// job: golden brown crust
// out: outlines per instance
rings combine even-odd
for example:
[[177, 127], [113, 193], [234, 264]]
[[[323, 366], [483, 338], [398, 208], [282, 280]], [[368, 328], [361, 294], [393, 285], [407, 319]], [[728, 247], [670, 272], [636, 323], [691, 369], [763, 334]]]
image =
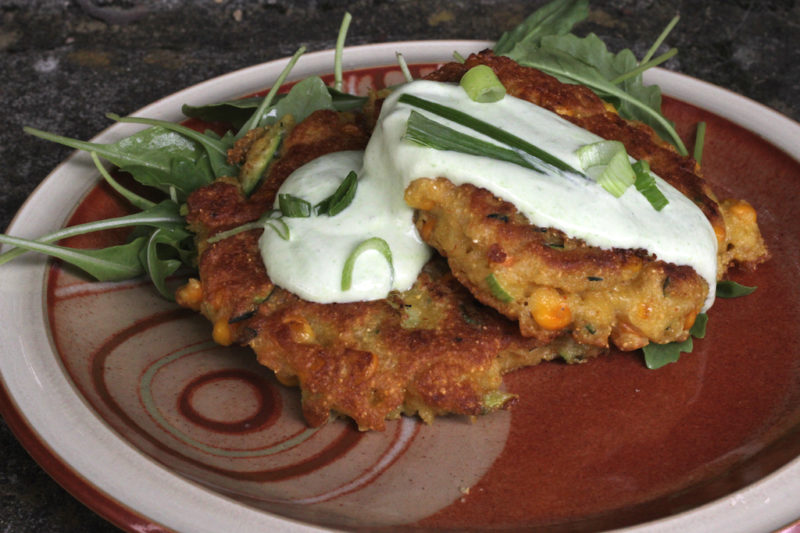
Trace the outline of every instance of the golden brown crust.
[[[423, 239], [446, 256], [453, 274], [482, 302], [519, 322], [522, 333], [547, 342], [569, 331], [578, 343], [607, 347], [609, 338], [622, 350], [639, 349], [650, 340], [662, 343], [685, 339], [707, 293], [706, 283], [689, 267], [682, 267], [658, 261], [640, 250], [613, 249], [607, 250], [591, 247], [556, 230], [534, 226], [509, 203], [496, 198], [486, 190], [469, 185], [456, 186], [446, 179], [416, 179], [406, 191], [406, 200], [411, 206], [426, 205], [426, 210], [418, 212], [416, 222]], [[510, 297], [510, 301], [502, 301], [488, 281], [490, 274]], [[561, 313], [549, 308], [558, 305]]]

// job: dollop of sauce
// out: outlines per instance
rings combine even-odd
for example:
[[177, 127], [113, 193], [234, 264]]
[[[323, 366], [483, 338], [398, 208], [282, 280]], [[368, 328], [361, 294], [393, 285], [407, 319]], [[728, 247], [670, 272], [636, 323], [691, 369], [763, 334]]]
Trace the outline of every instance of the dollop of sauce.
[[[577, 174], [546, 168], [543, 173], [496, 159], [428, 148], [404, 139], [411, 106], [398, 102], [400, 95], [407, 93], [460, 110], [533, 143], [575, 168], [582, 168], [575, 153], [580, 146], [604, 140], [537, 105], [508, 95], [492, 104], [472, 102], [459, 85], [417, 80], [398, 88], [384, 101], [379, 119], [362, 159], [359, 152], [332, 153], [303, 166], [288, 178], [279, 192], [301, 197], [315, 204], [332, 193], [350, 169], [359, 173], [359, 186], [352, 204], [338, 215], [286, 220], [291, 229], [291, 240], [284, 241], [268, 228], [261, 239], [262, 256], [273, 282], [308, 300], [324, 303], [385, 298], [390, 290], [407, 290], [431, 254], [417, 234], [412, 222], [412, 210], [403, 203], [403, 191], [414, 179], [444, 177], [458, 185], [467, 183], [484, 188], [514, 205], [534, 225], [558, 229], [593, 246], [607, 249], [619, 248], [643, 249], [664, 261], [692, 267], [710, 286], [704, 310], [714, 301], [717, 243], [713, 228], [697, 206], [661, 178], [656, 177], [657, 185], [670, 203], [659, 212], [632, 186], [619, 198], [614, 197], [594, 181]], [[366, 252], [357, 262], [350, 291], [339, 290], [343, 263], [357, 244], [376, 235], [387, 241], [394, 257], [394, 278], [379, 252]], [[499, 143], [463, 126], [414, 107], [417, 112], [457, 130], [495, 144]]]
[[[316, 205], [331, 195], [352, 169], [359, 175], [356, 193], [350, 205], [334, 216], [312, 214], [306, 218], [283, 218], [289, 228], [289, 239], [285, 240], [272, 228], [266, 227], [259, 243], [262, 257], [271, 281], [306, 300], [321, 303], [341, 303], [385, 298], [391, 290], [404, 291], [410, 289], [431, 254], [431, 250], [420, 238], [413, 223], [413, 210], [404, 203], [402, 183], [393, 176], [371, 171], [362, 165], [364, 151], [344, 151], [325, 155], [302, 166], [290, 175], [279, 190], [279, 194], [290, 194]], [[359, 255], [354, 264], [351, 288], [345, 291], [340, 287], [346, 259], [360, 243], [374, 237], [382, 238], [389, 245], [393, 258], [391, 267], [381, 253], [370, 249]]]

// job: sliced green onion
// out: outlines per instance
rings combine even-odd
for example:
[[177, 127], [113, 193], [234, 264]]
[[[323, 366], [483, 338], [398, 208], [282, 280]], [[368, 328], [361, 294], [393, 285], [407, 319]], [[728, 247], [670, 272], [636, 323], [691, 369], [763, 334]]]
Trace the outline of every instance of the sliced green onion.
[[628, 155], [623, 144], [618, 141], [610, 141], [606, 140], [582, 146], [575, 152], [585, 172], [606, 190], [616, 197], [620, 197], [635, 182], [636, 176], [629, 160]]
[[561, 170], [582, 174], [579, 170], [572, 168], [571, 166], [545, 151], [510, 133], [458, 110], [408, 94], [402, 94], [398, 101], [427, 111], [479, 132], [512, 148], [539, 159]]
[[278, 198], [279, 202], [279, 207], [284, 216], [292, 218], [306, 218], [311, 216], [312, 212], [312, 206], [308, 201], [290, 194], [279, 194]]
[[462, 77], [460, 81], [461, 86], [472, 100], [481, 103], [489, 103], [498, 101], [504, 98], [506, 93], [506, 89], [491, 68], [486, 65], [478, 65], [468, 70]]
[[341, 291], [347, 291], [351, 288], [353, 271], [356, 261], [361, 254], [370, 250], [373, 250], [381, 253], [388, 263], [390, 268], [392, 280], [394, 277], [394, 271], [393, 260], [391, 250], [388, 244], [384, 239], [378, 237], [374, 237], [361, 242], [346, 259], [343, 269], [341, 281]]
[[748, 295], [755, 291], [758, 288], [754, 286], [748, 286], [742, 285], [734, 281], [726, 280], [717, 282], [716, 287], [716, 296], [722, 298], [735, 298]]
[[466, 60], [459, 52], [455, 51], [454, 50], [452, 55], [455, 60], [460, 63], [463, 64], [467, 61]]
[[636, 179], [634, 185], [637, 190], [646, 198], [656, 211], [661, 211], [669, 202], [663, 194], [658, 188], [654, 177], [650, 170], [649, 164], [645, 160], [640, 160], [631, 165], [636, 175]]
[[540, 172], [545, 173], [544, 167], [535, 165], [532, 157], [523, 157], [520, 152], [499, 146], [476, 138], [453, 129], [445, 125], [430, 119], [419, 113], [412, 110], [410, 114], [404, 138], [421, 145], [438, 150], [447, 150], [509, 162]]
[[485, 279], [490, 289], [492, 295], [499, 300], [505, 303], [513, 302], [513, 297], [506, 291], [497, 279], [493, 273], [490, 273]]
[[699, 122], [697, 125], [695, 141], [693, 153], [693, 157], [698, 164], [701, 164], [702, 156], [703, 152], [705, 135], [706, 131], [706, 122]]
[[326, 214], [329, 216], [335, 216], [349, 206], [355, 195], [358, 183], [357, 175], [355, 171], [351, 171], [341, 183], [333, 194], [315, 206], [317, 215]]
[[402, 53], [396, 51], [396, 58], [400, 67], [402, 73], [407, 83], [408, 82], [412, 82], [413, 78], [406, 62]]
[[352, 17], [352, 16], [349, 12], [345, 12], [339, 31], [335, 48], [334, 67], [334, 87], [337, 91], [341, 91], [343, 86], [342, 75], [342, 54], [346, 37]]

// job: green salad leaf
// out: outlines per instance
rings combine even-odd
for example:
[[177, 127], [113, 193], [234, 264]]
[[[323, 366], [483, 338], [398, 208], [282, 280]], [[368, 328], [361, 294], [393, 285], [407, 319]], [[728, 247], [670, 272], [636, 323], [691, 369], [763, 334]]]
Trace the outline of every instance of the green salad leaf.
[[[211, 104], [196, 106], [186, 104], [182, 105], [182, 112], [185, 116], [198, 119], [207, 122], [217, 122], [232, 125], [234, 129], [239, 130], [242, 126], [258, 107], [262, 97], [250, 97], [238, 100], [232, 100]], [[332, 108], [337, 111], [354, 111], [362, 108], [368, 97], [348, 94], [326, 86], [327, 91], [330, 96]], [[269, 106], [262, 116], [266, 117], [275, 114], [275, 108], [280, 101], [287, 97], [289, 93], [277, 94], [273, 105]]]
[[294, 85], [288, 94], [275, 105], [274, 112], [267, 115], [262, 123], [266, 125], [273, 124], [286, 115], [291, 115], [297, 124], [317, 110], [334, 110], [331, 94], [321, 78], [314, 76], [305, 79]]
[[746, 286], [730, 280], [718, 281], [716, 287], [716, 296], [720, 298], [735, 298], [748, 295], [754, 292], [758, 288], [754, 286]]
[[679, 342], [674, 342], [663, 344], [650, 343], [642, 349], [644, 354], [646, 367], [650, 369], [657, 369], [679, 360], [681, 353], [690, 353], [693, 349], [693, 338], [701, 339], [705, 337], [708, 317], [704, 312], [697, 315], [694, 324], [690, 330], [690, 335], [686, 340]]
[[[616, 54], [609, 52], [605, 44], [594, 33], [582, 38], [568, 31], [589, 14], [585, 1], [561, 2], [557, 0], [542, 7], [519, 26], [503, 35], [495, 46], [495, 53], [507, 56], [523, 65], [535, 68], [553, 76], [565, 83], [579, 84], [589, 87], [599, 96], [616, 107], [621, 116], [628, 119], [639, 120], [653, 127], [660, 136], [675, 145], [681, 154], [686, 155], [687, 151], [673, 124], [661, 114], [661, 95], [658, 86], [644, 86], [638, 69], [640, 65], [632, 51], [626, 49]], [[557, 24], [552, 21], [555, 16], [562, 17]]]
[[135, 133], [114, 143], [102, 144], [77, 140], [28, 127], [24, 128], [25, 132], [41, 138], [77, 149], [96, 153], [130, 175], [141, 184], [158, 189], [169, 194], [171, 187], [180, 192], [183, 198], [199, 187], [209, 184], [215, 179], [206, 150], [196, 142], [178, 133], [160, 126], [155, 126]]
[[519, 51], [538, 46], [540, 39], [550, 35], [561, 35], [569, 32], [575, 24], [585, 19], [588, 15], [588, 0], [572, 0], [562, 1], [556, 0], [545, 5], [531, 14], [519, 25], [501, 36], [493, 48], [496, 54], [511, 56]]
[[120, 281], [136, 277], [143, 273], [143, 268], [138, 259], [140, 251], [145, 247], [147, 238], [141, 237], [125, 244], [98, 249], [78, 249], [0, 234], [0, 244], [11, 245], [24, 250], [37, 252], [60, 259], [85, 271], [99, 281]]

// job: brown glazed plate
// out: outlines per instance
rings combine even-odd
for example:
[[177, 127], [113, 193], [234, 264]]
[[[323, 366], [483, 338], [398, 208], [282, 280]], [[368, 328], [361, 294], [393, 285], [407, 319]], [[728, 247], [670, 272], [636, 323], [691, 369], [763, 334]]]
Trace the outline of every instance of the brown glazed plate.
[[[0, 332], [0, 405], [4, 418], [34, 458], [77, 498], [122, 529], [156, 531], [312, 531], [326, 528], [391, 531], [536, 528], [547, 532], [626, 528], [631, 531], [769, 531], [788, 526], [800, 518], [800, 288], [800, 218], [800, 125], [760, 105], [707, 83], [658, 69], [647, 76], [667, 94], [663, 108], [690, 144], [697, 121], [708, 123], [703, 163], [705, 174], [721, 197], [747, 198], [756, 208], [773, 257], [755, 273], [738, 273], [738, 282], [759, 287], [750, 297], [718, 301], [710, 311], [709, 334], [678, 362], [655, 371], [646, 370], [638, 353], [614, 353], [583, 365], [545, 364], [508, 375], [504, 383], [521, 398], [512, 410], [470, 420], [451, 416], [428, 426], [410, 417], [391, 422], [385, 432], [358, 433], [348, 421], [338, 420], [316, 429], [307, 428], [300, 415], [298, 391], [280, 386], [247, 350], [214, 346], [206, 320], [161, 299], [144, 280], [96, 284], [37, 256], [26, 256], [1, 268], [0, 311], [5, 325]], [[75, 154], [53, 171], [22, 208], [8, 232], [34, 238], [69, 223], [115, 215], [121, 206], [98, 182], [98, 174], [86, 154]], [[401, 81], [394, 54], [400, 50], [418, 76], [457, 51], [464, 55], [488, 45], [477, 41], [436, 41], [371, 45], [345, 49], [346, 91], [359, 93]], [[212, 103], [265, 89], [287, 62], [281, 60], [241, 70], [184, 90], [142, 109], [137, 115], [180, 121], [180, 105]], [[293, 79], [332, 72], [332, 51], [304, 55], [292, 74]], [[118, 124], [97, 135], [96, 142], [110, 142], [135, 132], [133, 124]]]

